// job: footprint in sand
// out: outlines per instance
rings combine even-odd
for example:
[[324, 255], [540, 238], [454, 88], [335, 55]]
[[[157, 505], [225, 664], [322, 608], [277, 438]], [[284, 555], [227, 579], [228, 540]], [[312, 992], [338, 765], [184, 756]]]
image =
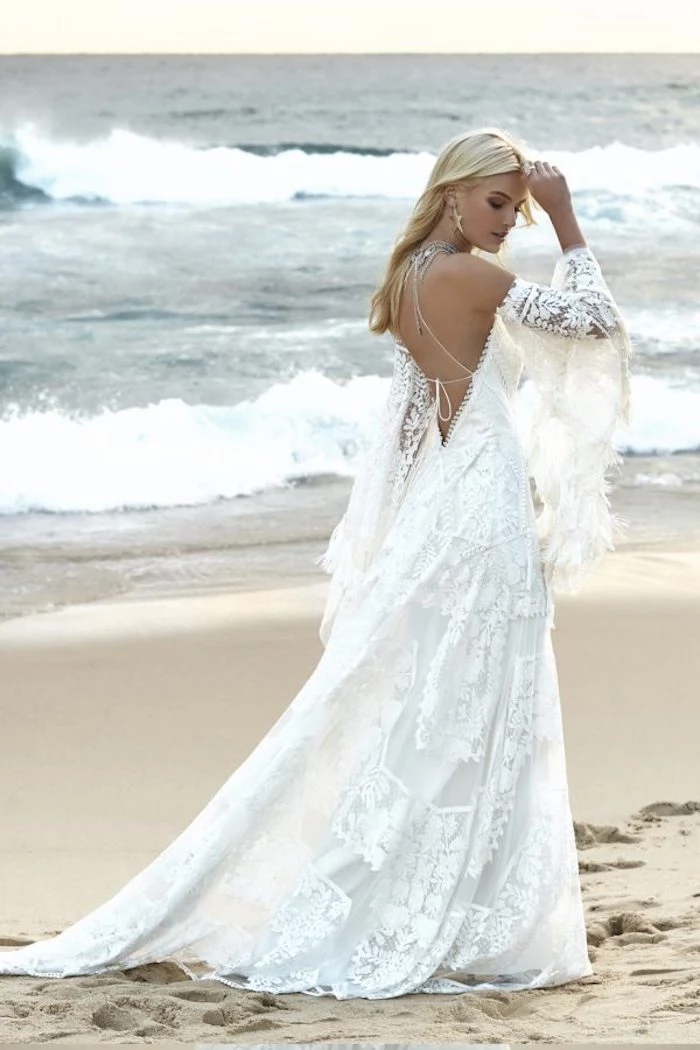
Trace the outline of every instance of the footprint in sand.
[[120, 973], [120, 979], [139, 983], [143, 983], [161, 985], [179, 983], [177, 984], [191, 983], [186, 977], [182, 969], [176, 963], [166, 961], [164, 962], [144, 964], [124, 971]]
[[242, 1016], [241, 1010], [232, 1011], [224, 1007], [205, 1011], [201, 1016], [202, 1022], [213, 1026], [225, 1027], [230, 1031], [240, 1034], [244, 1032], [269, 1031], [282, 1027], [281, 1023], [265, 1018], [248, 1017]]
[[678, 996], [666, 1001], [663, 1005], [663, 1010], [688, 1013], [692, 1015], [694, 1027], [697, 1018], [700, 1013], [700, 987], [689, 992], [685, 992]]
[[151, 1038], [166, 1035], [172, 1040], [172, 1030], [166, 1026], [154, 1022], [150, 1022], [140, 1027], [135, 1029], [133, 1034], [138, 1037]]
[[498, 992], [482, 993], [477, 997], [460, 997], [457, 1002], [451, 1004], [447, 1012], [456, 1021], [464, 1021], [475, 1020], [477, 1014], [482, 1014], [494, 1020], [525, 1017], [533, 1011], [534, 1005], [528, 1003], [512, 993]]
[[228, 996], [228, 992], [225, 988], [211, 987], [205, 987], [198, 984], [191, 988], [187, 987], [170, 989], [169, 994], [175, 997], [189, 1002], [200, 1003], [219, 1003], [225, 1000]]
[[680, 803], [665, 801], [656, 801], [640, 809], [639, 814], [643, 819], [648, 818], [670, 816], [685, 816], [700, 812], [700, 801], [688, 801], [684, 803]]
[[694, 925], [696, 920], [695, 915], [686, 919], [668, 918], [657, 918], [653, 921], [656, 928], [662, 931], [675, 929], [690, 925]]
[[113, 1003], [105, 1003], [93, 1011], [91, 1018], [92, 1022], [97, 1028], [114, 1031], [126, 1031], [131, 1030], [142, 1025], [147, 1019], [132, 1010], [119, 1007]]
[[[660, 967], [658, 968], [641, 968], [630, 971], [630, 976], [662, 976], [670, 974], [676, 974], [680, 972], [684, 972], [682, 967], [675, 968]], [[660, 982], [651, 982], [654, 983], [662, 983]]]
[[623, 912], [609, 916], [607, 920], [594, 923], [587, 927], [587, 940], [589, 945], [596, 947], [609, 940], [618, 945], [624, 945], [636, 943], [655, 943], [666, 939], [666, 934], [640, 914], [632, 912]]
[[640, 836], [632, 835], [622, 831], [617, 826], [609, 825], [598, 825], [581, 822], [574, 822], [574, 830], [577, 849], [586, 849], [600, 844], [615, 843], [633, 844], [640, 841]]
[[74, 1004], [71, 1002], [54, 1001], [40, 1005], [38, 1008], [40, 1012], [53, 1018], [61, 1018], [66, 1016], [72, 1012]]
[[620, 860], [608, 862], [579, 861], [579, 873], [595, 873], [615, 869], [630, 869], [644, 866], [646, 862], [641, 860]]
[[163, 993], [156, 992], [151, 994], [114, 996], [95, 1009], [92, 1014], [92, 1022], [98, 1028], [114, 1031], [155, 1031], [154, 1026], [160, 1031], [166, 1030], [170, 1033], [181, 1026], [184, 1011], [187, 1011], [187, 1005], [176, 998], [163, 997]]
[[[127, 1032], [131, 1035], [144, 1036], [150, 1036], [167, 1033], [172, 1036], [172, 1030], [151, 1021], [139, 1011], [130, 1010], [120, 1007], [113, 1003], [104, 1003], [92, 1012], [91, 1018], [93, 1026], [105, 1032]], [[61, 1038], [65, 1038], [66, 1032], [60, 1032]]]

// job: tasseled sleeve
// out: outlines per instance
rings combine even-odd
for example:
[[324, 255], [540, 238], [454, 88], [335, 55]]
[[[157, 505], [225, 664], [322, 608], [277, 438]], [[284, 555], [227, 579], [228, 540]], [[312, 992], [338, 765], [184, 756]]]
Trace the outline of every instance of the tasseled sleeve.
[[551, 287], [516, 278], [498, 310], [522, 354], [525, 373], [534, 386], [535, 402], [525, 438], [530, 474], [534, 479], [541, 504], [538, 521], [543, 564], [555, 591], [572, 591], [578, 588], [589, 568], [614, 546], [615, 535], [626, 524], [610, 511], [610, 470], [619, 468], [621, 458], [612, 441], [617, 424], [628, 424], [630, 404], [629, 363], [631, 348], [626, 327], [591, 249], [578, 245], [562, 254], [556, 264]]

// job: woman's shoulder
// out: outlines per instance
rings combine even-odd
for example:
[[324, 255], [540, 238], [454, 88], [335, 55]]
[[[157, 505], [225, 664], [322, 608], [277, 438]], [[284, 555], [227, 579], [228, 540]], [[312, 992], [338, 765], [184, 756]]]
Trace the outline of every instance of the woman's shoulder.
[[517, 274], [482, 257], [465, 252], [458, 252], [446, 257], [440, 271], [441, 277], [472, 309], [489, 313], [494, 313], [502, 303], [509, 290], [517, 279]]

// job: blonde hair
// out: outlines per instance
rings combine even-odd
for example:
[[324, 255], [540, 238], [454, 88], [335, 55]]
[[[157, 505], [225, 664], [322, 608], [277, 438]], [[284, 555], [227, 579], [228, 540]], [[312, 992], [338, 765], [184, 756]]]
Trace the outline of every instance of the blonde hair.
[[[412, 253], [424, 240], [440, 220], [444, 209], [443, 191], [447, 185], [455, 183], [471, 186], [484, 177], [515, 172], [524, 172], [527, 161], [523, 145], [505, 132], [496, 128], [482, 128], [455, 136], [443, 147], [434, 164], [425, 189], [417, 201], [405, 228], [396, 241], [388, 262], [384, 280], [371, 299], [369, 326], [372, 333], [381, 334], [387, 331], [397, 334], [400, 300]], [[535, 221], [532, 211], [533, 201], [529, 193], [521, 209], [525, 225], [533, 225]], [[496, 256], [498, 263], [503, 262], [500, 250]]]

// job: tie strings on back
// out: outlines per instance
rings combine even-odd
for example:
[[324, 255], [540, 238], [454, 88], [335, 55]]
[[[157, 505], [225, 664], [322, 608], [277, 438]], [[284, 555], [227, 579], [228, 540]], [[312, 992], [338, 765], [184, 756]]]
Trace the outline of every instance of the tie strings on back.
[[[430, 264], [440, 251], [454, 253], [458, 250], [452, 245], [445, 242], [434, 242], [414, 252], [411, 268], [408, 272], [413, 272], [413, 294], [414, 320], [418, 333], [423, 335], [426, 330], [448, 357], [465, 373], [465, 377], [448, 380], [426, 377], [429, 382], [435, 383], [436, 391], [436, 408], [438, 417], [441, 422], [448, 422], [452, 416], [452, 403], [445, 385], [455, 383], [463, 383], [466, 376], [474, 377], [475, 373], [455, 357], [443, 344], [427, 323], [420, 309], [419, 300], [419, 281], [423, 279]], [[441, 406], [443, 396], [447, 404], [447, 413], [443, 416]]]

